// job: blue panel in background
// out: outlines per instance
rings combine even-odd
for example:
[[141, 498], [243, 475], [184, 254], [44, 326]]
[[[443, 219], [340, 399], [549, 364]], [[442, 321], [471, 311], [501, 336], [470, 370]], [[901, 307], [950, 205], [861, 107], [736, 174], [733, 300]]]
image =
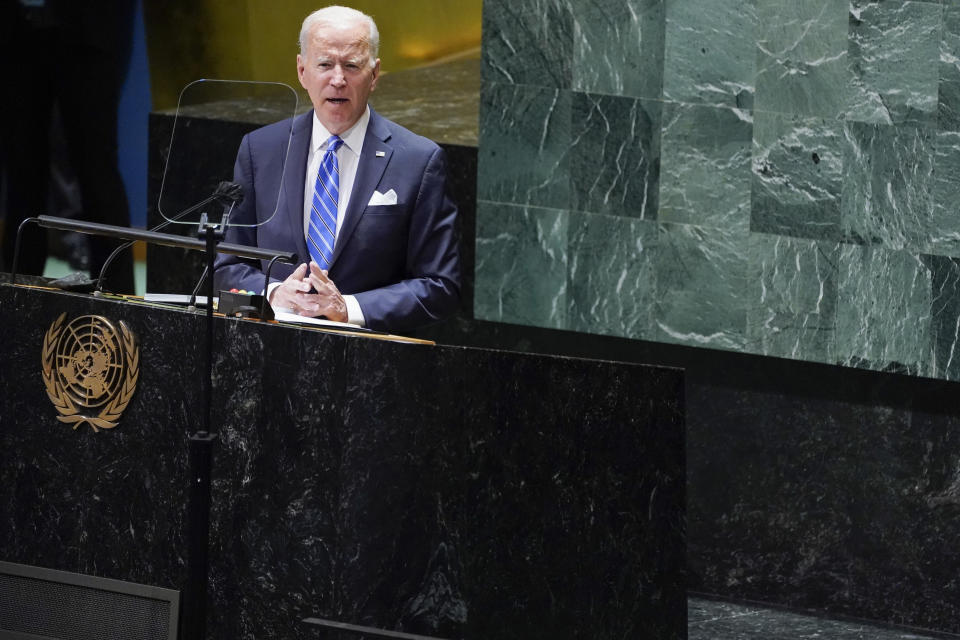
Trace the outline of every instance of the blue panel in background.
[[120, 170], [129, 201], [131, 226], [146, 227], [147, 191], [148, 115], [151, 109], [150, 77], [148, 63], [142, 1], [135, 2], [135, 12], [133, 20], [133, 36], [128, 70], [121, 94], [118, 118], [118, 150]]

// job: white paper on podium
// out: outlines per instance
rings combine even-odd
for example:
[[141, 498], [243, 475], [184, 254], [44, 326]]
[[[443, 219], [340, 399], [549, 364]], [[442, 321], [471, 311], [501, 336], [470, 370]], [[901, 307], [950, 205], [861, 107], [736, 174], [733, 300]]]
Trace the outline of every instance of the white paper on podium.
[[317, 318], [302, 316], [277, 309], [275, 309], [274, 313], [276, 321], [280, 322], [331, 327], [361, 331], [369, 331], [371, 330], [349, 323], [333, 321], [321, 318]]
[[[144, 302], [153, 302], [171, 304], [181, 304], [185, 305], [189, 303], [191, 296], [186, 294], [145, 293], [144, 298]], [[195, 306], [206, 306], [207, 302], [207, 297], [197, 295], [195, 302]], [[214, 306], [218, 304], [218, 298], [214, 296]]]
[[[325, 319], [302, 316], [281, 310], [275, 310], [275, 320], [279, 322], [304, 325], [310, 325], [365, 332], [372, 332], [372, 330], [349, 323], [333, 321]], [[144, 302], [185, 305], [189, 303], [191, 296], [182, 294], [146, 293], [144, 297]], [[195, 307], [206, 307], [206, 296], [196, 296]], [[218, 298], [214, 296], [214, 306], [218, 304]]]

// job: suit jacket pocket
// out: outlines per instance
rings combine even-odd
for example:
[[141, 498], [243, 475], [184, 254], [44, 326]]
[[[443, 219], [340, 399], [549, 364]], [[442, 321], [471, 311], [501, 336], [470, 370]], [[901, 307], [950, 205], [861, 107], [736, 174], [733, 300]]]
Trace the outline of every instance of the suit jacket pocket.
[[398, 203], [396, 204], [367, 206], [364, 211], [364, 215], [386, 216], [387, 215], [402, 215], [406, 213], [407, 208], [404, 203]]
[[345, 257], [348, 253], [367, 269], [372, 264], [376, 264], [393, 278], [402, 271], [408, 243], [409, 212], [401, 205], [387, 205], [368, 206], [358, 221], [355, 231], [350, 235], [350, 244], [342, 250]]

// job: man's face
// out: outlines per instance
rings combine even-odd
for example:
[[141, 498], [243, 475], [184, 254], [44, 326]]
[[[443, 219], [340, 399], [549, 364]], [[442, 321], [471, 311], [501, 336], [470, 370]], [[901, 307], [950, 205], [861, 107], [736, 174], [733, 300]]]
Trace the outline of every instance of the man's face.
[[314, 25], [304, 45], [304, 52], [297, 56], [298, 79], [309, 94], [319, 121], [333, 134], [339, 135], [355, 124], [364, 111], [370, 93], [374, 90], [379, 74], [379, 58], [372, 66], [368, 42], [370, 28], [363, 20], [338, 24], [328, 24], [322, 23]]

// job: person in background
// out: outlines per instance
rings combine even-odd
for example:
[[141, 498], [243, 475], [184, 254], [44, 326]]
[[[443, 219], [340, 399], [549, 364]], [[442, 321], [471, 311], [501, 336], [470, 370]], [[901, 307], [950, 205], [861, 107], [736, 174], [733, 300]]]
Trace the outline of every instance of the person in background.
[[[2, 235], [2, 267], [7, 272], [11, 269], [18, 226], [24, 218], [50, 213], [47, 208], [51, 166], [48, 139], [54, 105], [58, 106], [67, 154], [79, 188], [82, 212], [78, 217], [88, 221], [129, 227], [129, 208], [118, 166], [117, 145], [118, 103], [131, 43], [134, 0], [0, 0], [0, 69], [6, 88], [0, 111], [0, 166], [3, 176], [3, 211], [6, 217]], [[22, 237], [18, 273], [42, 275], [47, 257], [47, 234], [34, 224], [26, 226]], [[123, 252], [111, 268], [105, 289], [121, 293], [133, 293], [135, 287], [131, 252]], [[88, 236], [91, 274], [96, 277], [110, 252], [119, 244], [118, 240]]]

